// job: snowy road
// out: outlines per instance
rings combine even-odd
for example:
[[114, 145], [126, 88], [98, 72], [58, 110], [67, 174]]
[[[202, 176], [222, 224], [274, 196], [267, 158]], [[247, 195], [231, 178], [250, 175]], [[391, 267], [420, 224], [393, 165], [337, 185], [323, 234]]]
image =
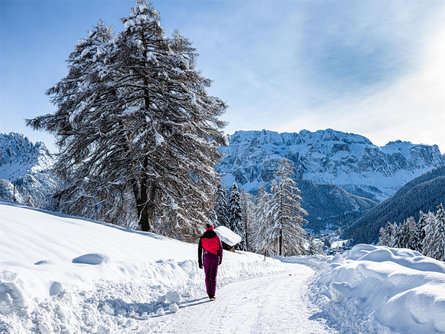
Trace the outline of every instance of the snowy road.
[[306, 282], [315, 272], [309, 267], [299, 264], [287, 264], [288, 273], [258, 278], [230, 284], [217, 290], [217, 300], [212, 302], [205, 298], [195, 299], [183, 302], [178, 313], [150, 319], [150, 333], [281, 333], [318, 333], [338, 333], [324, 324], [323, 319], [317, 318], [318, 311], [310, 302], [306, 294]]

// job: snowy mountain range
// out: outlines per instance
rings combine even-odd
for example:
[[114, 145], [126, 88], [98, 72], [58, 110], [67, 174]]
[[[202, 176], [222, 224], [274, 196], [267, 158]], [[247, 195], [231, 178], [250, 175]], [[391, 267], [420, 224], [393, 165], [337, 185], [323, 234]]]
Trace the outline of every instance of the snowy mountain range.
[[[261, 185], [269, 185], [274, 176], [277, 164], [281, 157], [287, 157], [294, 165], [297, 173], [298, 185], [303, 194], [303, 207], [309, 212], [307, 228], [316, 231], [347, 226], [376, 206], [378, 202], [391, 196], [402, 186], [416, 177], [441, 165], [445, 165], [445, 156], [441, 155], [437, 146], [419, 145], [399, 141], [389, 143], [383, 147], [378, 147], [362, 136], [328, 129], [312, 132], [304, 130], [299, 133], [280, 133], [269, 131], [239, 131], [229, 137], [229, 146], [221, 148], [224, 156], [217, 167], [218, 172], [223, 173], [223, 184], [229, 188], [235, 180], [243, 189], [253, 192]], [[55, 160], [42, 142], [33, 144], [24, 136], [16, 133], [0, 134], [0, 198], [11, 200], [42, 208], [52, 207], [51, 197], [55, 192], [57, 182], [51, 170]]]
[[253, 193], [262, 185], [269, 186], [275, 172], [279, 159], [285, 157], [291, 161], [295, 167], [296, 178], [312, 181], [317, 184], [329, 184], [339, 186], [352, 194], [370, 199], [379, 202], [390, 197], [406, 183], [430, 170], [445, 164], [445, 155], [442, 155], [437, 145], [432, 146], [401, 141], [391, 142], [381, 147], [375, 145], [368, 139], [360, 135], [327, 129], [314, 132], [303, 130], [298, 133], [280, 133], [266, 130], [258, 131], [238, 131], [229, 137], [229, 145], [221, 150], [224, 156], [217, 167], [218, 171], [223, 174], [223, 184], [229, 188], [235, 180], [240, 187]]
[[42, 142], [32, 143], [25, 136], [15, 133], [0, 134], [0, 198], [8, 200], [14, 200], [20, 203], [25, 203], [31, 206], [43, 208], [49, 208], [51, 205], [51, 196], [54, 194], [57, 182], [51, 170], [55, 160], [46, 147]]

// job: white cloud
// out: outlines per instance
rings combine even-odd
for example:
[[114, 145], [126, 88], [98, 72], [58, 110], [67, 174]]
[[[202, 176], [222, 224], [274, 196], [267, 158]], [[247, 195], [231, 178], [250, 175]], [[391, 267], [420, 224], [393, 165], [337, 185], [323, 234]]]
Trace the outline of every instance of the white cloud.
[[297, 75], [295, 81], [289, 80], [282, 82], [289, 85], [286, 89], [274, 90], [270, 84], [261, 83], [257, 88], [269, 93], [255, 100], [251, 100], [244, 104], [235, 103], [229, 111], [232, 121], [228, 129], [228, 134], [237, 129], [267, 129], [279, 131], [293, 132], [303, 129], [316, 130], [330, 128], [342, 131], [362, 134], [378, 145], [385, 145], [387, 142], [400, 139], [415, 143], [436, 144], [440, 146], [441, 152], [445, 152], [445, 26], [440, 19], [444, 17], [445, 6], [436, 9], [435, 15], [430, 15], [425, 18], [428, 23], [420, 35], [406, 22], [412, 19], [412, 12], [400, 11], [401, 17], [395, 19], [396, 23], [388, 28], [396, 28], [399, 21], [405, 21], [403, 27], [409, 29], [393, 33], [404, 36], [398, 42], [409, 40], [409, 33], [413, 34], [408, 49], [400, 45], [411, 65], [402, 74], [375, 86], [370, 86], [367, 91], [355, 92], [338, 96], [330, 94], [329, 87], [316, 87], [313, 82], [298, 79], [298, 71], [293, 70], [293, 74]]
[[279, 130], [285, 131], [297, 127], [301, 128], [301, 124], [312, 130], [329, 127], [340, 130], [359, 133], [368, 137], [377, 145], [383, 145], [392, 140], [406, 140], [416, 143], [435, 144], [439, 145], [441, 152], [445, 154], [445, 25], [429, 38], [418, 70], [380, 91], [346, 101], [337, 101], [324, 106], [324, 110], [319, 109], [309, 111], [302, 117], [298, 117]]

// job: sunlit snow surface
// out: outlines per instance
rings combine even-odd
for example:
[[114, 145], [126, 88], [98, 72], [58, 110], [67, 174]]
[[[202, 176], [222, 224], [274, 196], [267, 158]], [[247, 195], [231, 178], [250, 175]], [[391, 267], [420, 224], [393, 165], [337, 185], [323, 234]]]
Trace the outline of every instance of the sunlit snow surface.
[[211, 318], [206, 320], [215, 333], [235, 332], [240, 333], [269, 333], [277, 330], [284, 333], [445, 333], [445, 263], [426, 258], [414, 251], [364, 245], [355, 246], [352, 250], [335, 257], [298, 257], [282, 258], [283, 262], [244, 252], [225, 252], [218, 276], [217, 301], [207, 306], [203, 272], [197, 266], [197, 245], [185, 243], [149, 233], [132, 231], [115, 226], [30, 208], [12, 202], [0, 201], [0, 333], [187, 333], [187, 328], [199, 331], [199, 322], [206, 312], [211, 312]]
[[445, 333], [445, 263], [423, 256], [418, 252], [406, 249], [397, 249], [360, 244], [340, 255], [335, 256], [328, 267], [323, 270], [313, 284], [313, 297], [316, 302], [326, 314], [332, 326], [346, 333], [430, 333]]
[[[161, 308], [167, 313], [171, 304], [198, 295], [205, 296], [204, 275], [197, 262], [197, 245], [177, 241], [150, 233], [138, 232], [111, 225], [48, 212], [0, 200], [0, 333], [118, 333], [125, 332], [155, 315], [156, 311]], [[256, 276], [284, 271], [279, 260], [268, 259], [265, 263], [262, 256], [246, 253], [226, 253], [218, 275], [219, 286]]]

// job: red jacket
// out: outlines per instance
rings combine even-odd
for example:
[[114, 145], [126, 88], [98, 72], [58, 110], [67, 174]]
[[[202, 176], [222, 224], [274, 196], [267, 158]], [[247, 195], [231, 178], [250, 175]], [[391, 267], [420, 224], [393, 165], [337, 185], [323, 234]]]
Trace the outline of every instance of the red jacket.
[[218, 256], [219, 260], [219, 264], [221, 264], [223, 254], [223, 250], [221, 241], [217, 234], [214, 232], [213, 228], [206, 229], [206, 231], [201, 237], [199, 241], [198, 252], [198, 261], [200, 266], [202, 266], [202, 254], [203, 250], [214, 254]]

